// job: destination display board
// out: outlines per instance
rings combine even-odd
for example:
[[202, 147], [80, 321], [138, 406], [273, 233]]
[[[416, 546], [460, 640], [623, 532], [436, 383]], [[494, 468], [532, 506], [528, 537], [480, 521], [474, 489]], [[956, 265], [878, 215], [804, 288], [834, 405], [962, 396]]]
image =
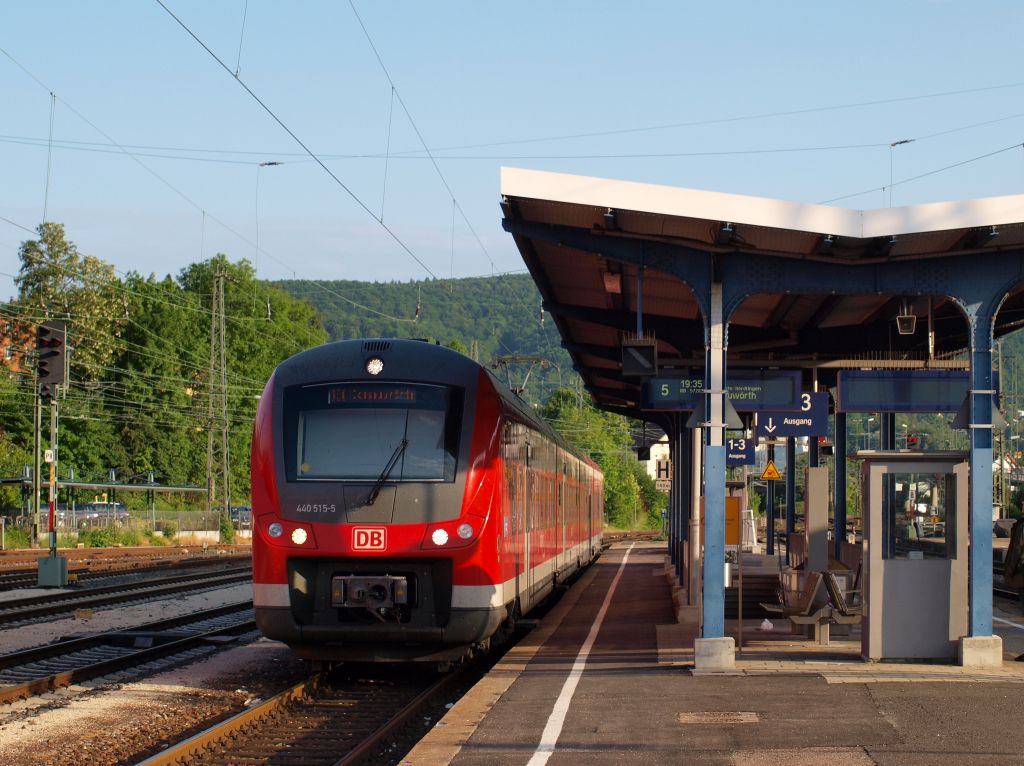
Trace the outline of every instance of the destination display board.
[[[749, 412], [763, 410], [799, 411], [801, 403], [801, 374], [799, 370], [735, 370], [727, 373], [726, 391], [730, 402], [737, 411]], [[643, 386], [643, 408], [655, 410], [695, 410], [704, 393], [703, 370], [689, 370], [672, 377], [656, 377], [645, 382]]]
[[[958, 412], [968, 392], [970, 376], [968, 371], [939, 370], [885, 371], [879, 370], [839, 370], [836, 398], [836, 410], [843, 412]], [[997, 378], [993, 374], [993, 387], [998, 389]]]

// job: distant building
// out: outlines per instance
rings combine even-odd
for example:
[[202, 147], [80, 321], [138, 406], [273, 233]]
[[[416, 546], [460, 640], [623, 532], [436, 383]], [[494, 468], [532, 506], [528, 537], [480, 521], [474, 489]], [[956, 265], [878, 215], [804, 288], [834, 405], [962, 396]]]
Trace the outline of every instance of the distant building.
[[670, 452], [668, 439], [667, 435], [661, 435], [657, 441], [649, 442], [646, 437], [635, 445], [639, 453], [649, 452], [648, 459], [639, 461], [644, 467], [649, 476], [658, 484], [658, 488], [663, 491], [668, 491], [669, 482], [671, 478]]
[[15, 374], [21, 374], [30, 372], [31, 368], [28, 357], [35, 345], [35, 325], [9, 316], [0, 318], [0, 363], [8, 371]]

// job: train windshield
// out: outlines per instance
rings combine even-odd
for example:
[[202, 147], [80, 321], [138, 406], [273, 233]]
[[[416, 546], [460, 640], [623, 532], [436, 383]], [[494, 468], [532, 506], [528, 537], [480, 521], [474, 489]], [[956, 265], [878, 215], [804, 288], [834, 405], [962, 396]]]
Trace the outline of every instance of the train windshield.
[[299, 480], [331, 480], [378, 481], [385, 473], [387, 481], [454, 481], [458, 433], [458, 409], [452, 406], [452, 390], [444, 386], [382, 382], [369, 383], [343, 383], [306, 387], [294, 392], [295, 461], [288, 474]]

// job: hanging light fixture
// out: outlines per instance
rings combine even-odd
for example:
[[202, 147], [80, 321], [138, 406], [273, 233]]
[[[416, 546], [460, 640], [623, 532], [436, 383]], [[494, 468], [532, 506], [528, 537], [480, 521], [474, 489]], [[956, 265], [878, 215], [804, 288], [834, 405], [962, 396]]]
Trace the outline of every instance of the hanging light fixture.
[[896, 316], [897, 330], [900, 335], [914, 335], [916, 328], [916, 316], [910, 310], [906, 298], [902, 300], [900, 313]]

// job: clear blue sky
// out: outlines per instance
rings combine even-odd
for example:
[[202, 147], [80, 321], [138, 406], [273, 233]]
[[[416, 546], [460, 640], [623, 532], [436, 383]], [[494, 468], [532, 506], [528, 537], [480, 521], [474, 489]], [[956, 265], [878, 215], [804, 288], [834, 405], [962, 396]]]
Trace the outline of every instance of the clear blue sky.
[[[63, 223], [81, 251], [114, 264], [119, 271], [176, 275], [187, 264], [218, 252], [256, 262], [262, 278], [406, 280], [428, 276], [403, 244], [437, 277], [478, 275], [524, 268], [512, 241], [500, 228], [499, 166], [508, 165], [813, 202], [868, 192], [830, 203], [859, 209], [1021, 193], [1024, 174], [1024, 50], [1019, 42], [1024, 4], [996, 1], [640, 3], [604, 2], [354, 2], [400, 101], [348, 2], [270, 2], [266, 0], [163, 0], [228, 66], [227, 72], [154, 0], [4, 2], [0, 10], [0, 207], [0, 286], [0, 299], [13, 295], [19, 242], [42, 220], [46, 186], [51, 89], [56, 95], [47, 218]], [[240, 77], [349, 189], [351, 196], [298, 146], [234, 79]], [[891, 183], [965, 162], [960, 166], [879, 191]], [[435, 156], [439, 173], [423, 151], [417, 130]]]

